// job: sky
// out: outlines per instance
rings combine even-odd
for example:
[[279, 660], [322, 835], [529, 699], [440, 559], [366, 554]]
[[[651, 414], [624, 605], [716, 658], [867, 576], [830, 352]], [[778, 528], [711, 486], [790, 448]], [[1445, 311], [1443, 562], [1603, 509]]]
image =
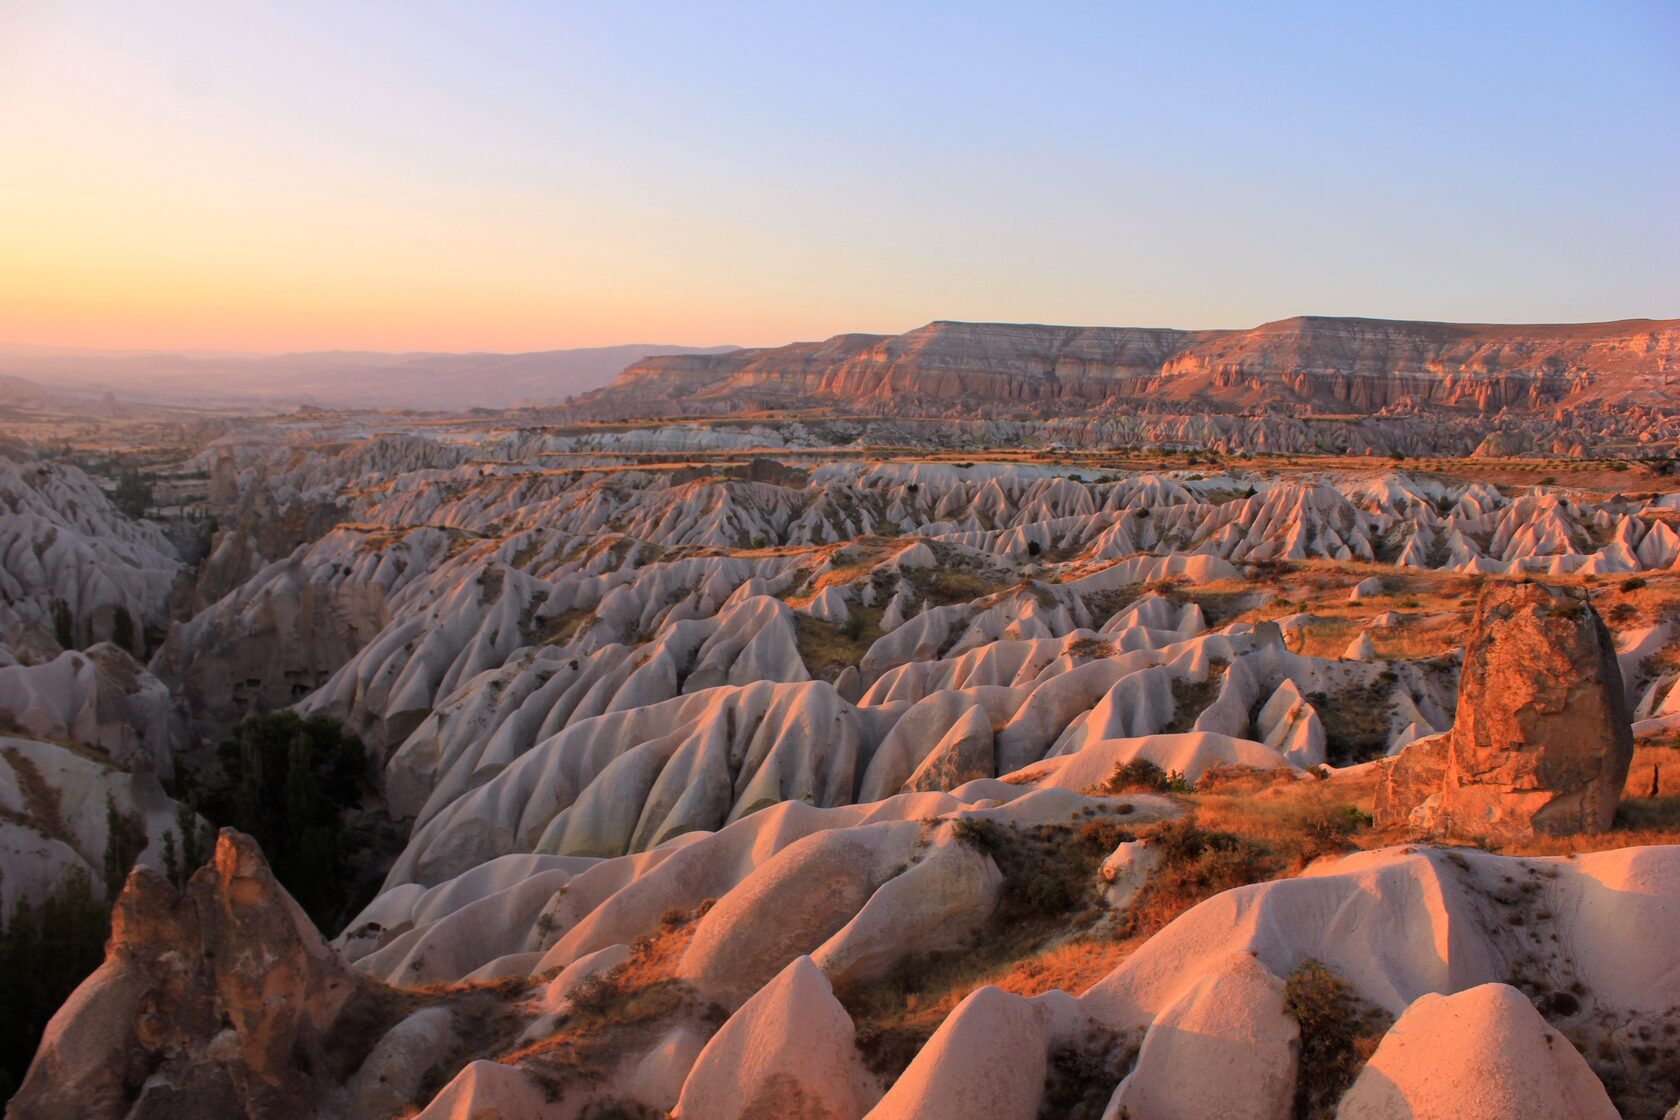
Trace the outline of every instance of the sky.
[[636, 342], [767, 345], [849, 331], [898, 332], [935, 319], [1240, 328], [1300, 313], [1518, 323], [1680, 316], [1680, 3], [1671, 2], [963, 3], [514, 2], [509, 0], [0, 0], [0, 345], [169, 350], [528, 350]]

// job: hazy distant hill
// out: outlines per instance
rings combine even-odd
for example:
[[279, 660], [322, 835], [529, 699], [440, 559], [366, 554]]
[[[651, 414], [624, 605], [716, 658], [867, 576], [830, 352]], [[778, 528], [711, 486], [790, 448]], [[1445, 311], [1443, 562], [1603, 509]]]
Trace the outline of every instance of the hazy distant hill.
[[445, 410], [552, 402], [608, 384], [623, 367], [650, 356], [726, 353], [734, 347], [699, 348], [658, 344], [628, 344], [526, 353], [395, 353], [348, 351], [308, 352], [270, 356], [187, 354], [74, 353], [50, 352], [0, 354], [0, 377], [24, 378], [43, 388], [116, 393], [123, 397], [205, 403], [252, 401], [291, 405], [406, 407]]

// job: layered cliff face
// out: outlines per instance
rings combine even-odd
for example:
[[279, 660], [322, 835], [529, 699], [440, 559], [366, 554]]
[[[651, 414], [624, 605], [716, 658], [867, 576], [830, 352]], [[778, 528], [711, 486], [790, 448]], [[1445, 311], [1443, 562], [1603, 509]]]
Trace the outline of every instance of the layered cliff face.
[[1557, 325], [1491, 325], [1300, 317], [1233, 332], [936, 322], [899, 336], [848, 334], [817, 342], [720, 354], [650, 358], [628, 367], [610, 388], [578, 399], [585, 414], [728, 411], [754, 407], [843, 403], [867, 410], [895, 401], [906, 413], [957, 400], [1064, 410], [1097, 402], [1192, 402], [1217, 409], [1239, 409], [1270, 403], [1309, 404], [1323, 411], [1373, 411], [1404, 402], [1453, 407], [1526, 410], [1587, 401], [1663, 402], [1680, 387], [1680, 321], [1627, 320], [1613, 323]]

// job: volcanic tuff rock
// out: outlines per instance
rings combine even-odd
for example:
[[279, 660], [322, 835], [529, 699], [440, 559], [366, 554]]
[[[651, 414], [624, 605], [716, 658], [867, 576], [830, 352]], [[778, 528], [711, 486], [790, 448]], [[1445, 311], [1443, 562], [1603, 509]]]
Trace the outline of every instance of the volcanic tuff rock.
[[[1680, 1028], [1674, 916], [1680, 901], [1680, 847], [1649, 846], [1549, 860], [1414, 845], [1317, 859], [1195, 905], [1124, 953], [1113, 935], [1186, 874], [1168, 841], [1187, 805], [1254, 804], [1268, 820], [1351, 809], [1374, 773], [1361, 762], [1452, 727], [1468, 590], [1510, 576], [1572, 577], [1598, 588], [1619, 631], [1619, 672], [1643, 719], [1680, 720], [1672, 621], [1680, 494], [1640, 465], [1610, 494], [1605, 464], [1531, 486], [1551, 464], [1494, 464], [1472, 478], [1337, 464], [1227, 463], [1143, 472], [1068, 462], [930, 462], [814, 450], [885, 435], [900, 449], [1057, 437], [1090, 446], [1151, 436], [1300, 448], [1373, 435], [1366, 421], [1274, 413], [1152, 417], [1031, 394], [1102, 416], [1032, 421], [878, 419], [558, 428], [304, 415], [221, 433], [197, 450], [224, 527], [198, 580], [175, 580], [174, 632], [145, 671], [106, 647], [61, 653], [41, 625], [64, 586], [150, 587], [146, 527], [90, 568], [65, 533], [14, 532], [0, 562], [24, 598], [0, 606], [0, 709], [41, 739], [0, 739], [0, 867], [9, 902], [101, 864], [106, 794], [157, 843], [176, 810], [150, 775], [121, 773], [84, 742], [138, 763], [178, 751], [165, 700], [185, 702], [202, 736], [250, 710], [289, 705], [342, 718], [372, 748], [389, 812], [408, 842], [331, 957], [260, 869], [203, 872], [182, 896], [140, 871], [120, 913], [113, 957], [61, 1015], [19, 1108], [60, 1108], [54, 1085], [86, 1085], [78, 1113], [179, 1114], [462, 1117], [473, 1114], [589, 1120], [612, 1114], [753, 1115], [793, 1098], [850, 1118], [1092, 1115], [1108, 1102], [1150, 1115], [1288, 1115], [1309, 1056], [1279, 1004], [1298, 968], [1315, 960], [1396, 1026], [1377, 1070], [1419, 1114], [1486, 1073], [1517, 1112], [1560, 1084], [1591, 1090], [1571, 1047], [1630, 1117], [1660, 1117], [1680, 1086], [1647, 1052]], [[1465, 795], [1507, 796], [1490, 714], [1511, 668], [1495, 650], [1470, 662], [1489, 683], [1464, 689]], [[1480, 418], [1540, 448], [1610, 430], [1673, 438], [1658, 409], [1631, 407]], [[30, 467], [7, 477], [44, 520], [73, 475]], [[1381, 423], [1467, 452], [1480, 441], [1397, 404]], [[1206, 785], [1190, 798], [1124, 792], [1136, 762]], [[1122, 381], [1169, 364], [1160, 332], [1125, 342]], [[1551, 1026], [1512, 1003], [1476, 989], [1517, 984]], [[1529, 624], [1537, 635], [1575, 611], [1562, 599]], [[1036, 368], [993, 338], [986, 360]], [[1575, 663], [1568, 644], [1543, 679], [1556, 684]], [[1074, 907], [1059, 918], [1036, 904], [1042, 890]], [[1329, 657], [1362, 632], [1361, 661]]]
[[1401, 1116], [1424, 1120], [1501, 1120], [1518, 1115], [1532, 1120], [1614, 1120], [1619, 1115], [1583, 1057], [1541, 1017], [1527, 997], [1510, 985], [1489, 983], [1450, 995], [1427, 994], [1415, 1002], [1389, 1031], [1338, 1108], [1337, 1120], [1387, 1120]]
[[96, 895], [103, 895], [105, 856], [110, 846], [112, 814], [128, 824], [136, 841], [145, 841], [139, 859], [153, 868], [161, 866], [164, 833], [178, 827], [178, 805], [167, 796], [154, 773], [142, 768], [130, 773], [87, 746], [0, 735], [0, 920], [9, 919], [22, 899], [37, 907], [50, 892], [78, 873], [87, 877]]
[[112, 638], [119, 608], [127, 611], [137, 635], [150, 625], [164, 623], [170, 590], [181, 564], [178, 552], [155, 522], [131, 520], [113, 505], [96, 483], [76, 467], [58, 463], [13, 461], [0, 456], [0, 640], [14, 647], [44, 648], [55, 632], [55, 603], [63, 602], [75, 645]]
[[43, 739], [70, 740], [100, 750], [120, 767], [149, 769], [167, 777], [172, 773], [174, 754], [185, 744], [185, 724], [167, 687], [114, 643], [102, 642], [83, 650], [66, 651], [51, 660], [35, 665], [0, 663], [0, 711], [11, 726]]
[[274, 877], [251, 838], [223, 829], [212, 860], [179, 892], [153, 870], [136, 868], [116, 903], [106, 961], [54, 1017], [28, 1075], [7, 1113], [14, 1120], [145, 1116], [213, 1119], [306, 1116], [323, 1091], [348, 1074], [363, 1051], [352, 1038], [376, 1001], [375, 987], [341, 961]]
[[1248, 330], [1201, 331], [936, 322], [898, 336], [855, 334], [767, 349], [650, 358], [630, 365], [609, 388], [581, 397], [576, 406], [590, 414], [653, 415], [781, 404], [830, 402], [868, 411], [873, 403], [966, 400], [1024, 405], [1204, 399], [1244, 407], [1266, 402], [1308, 402], [1338, 411], [1372, 412], [1403, 401], [1453, 407], [1530, 409], [1589, 400], [1661, 402], [1680, 378], [1680, 321], [1628, 320], [1610, 323], [1526, 326], [1416, 322], [1307, 316], [1270, 323]]
[[1456, 721], [1450, 732], [1410, 744], [1392, 764], [1377, 796], [1376, 815], [1381, 823], [1410, 822], [1426, 831], [1503, 837], [1604, 831], [1611, 826], [1633, 753], [1630, 718], [1615, 650], [1607, 630], [1589, 602], [1539, 584], [1491, 585], [1481, 597], [1461, 676]]

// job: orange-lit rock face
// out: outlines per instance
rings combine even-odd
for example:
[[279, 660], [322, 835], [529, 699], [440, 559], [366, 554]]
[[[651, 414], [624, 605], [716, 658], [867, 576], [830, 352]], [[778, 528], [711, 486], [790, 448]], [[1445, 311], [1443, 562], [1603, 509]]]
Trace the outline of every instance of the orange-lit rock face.
[[1408, 821], [1426, 830], [1471, 836], [1518, 837], [1535, 833], [1558, 835], [1601, 832], [1611, 827], [1633, 752], [1628, 707], [1611, 637], [1594, 609], [1580, 598], [1536, 584], [1491, 586], [1481, 598], [1462, 670], [1456, 721], [1449, 734], [1411, 744], [1395, 762], [1378, 799], [1378, 815], [1386, 822]]
[[1680, 372], [1680, 323], [1636, 320], [1602, 324], [1511, 326], [1300, 317], [1245, 330], [1201, 331], [936, 322], [898, 336], [842, 335], [820, 342], [723, 354], [655, 357], [630, 365], [611, 388], [584, 398], [623, 413], [685, 398], [829, 401], [854, 405], [869, 401], [963, 399], [1018, 405], [1063, 401], [1185, 401], [1198, 396], [1229, 405], [1305, 401], [1333, 410], [1374, 411], [1401, 401], [1486, 410], [1542, 408], [1564, 402], [1602, 399], [1660, 401]]
[[224, 829], [211, 861], [180, 891], [145, 867], [135, 870], [115, 906], [107, 960], [53, 1019], [35, 1063], [12, 1105], [15, 1114], [43, 1120], [156, 1114], [192, 1118], [303, 1115], [326, 1085], [320, 1075], [343, 1065], [349, 1055], [335, 1051], [329, 1037], [348, 1001], [366, 986], [337, 956], [277, 882], [250, 837]]

